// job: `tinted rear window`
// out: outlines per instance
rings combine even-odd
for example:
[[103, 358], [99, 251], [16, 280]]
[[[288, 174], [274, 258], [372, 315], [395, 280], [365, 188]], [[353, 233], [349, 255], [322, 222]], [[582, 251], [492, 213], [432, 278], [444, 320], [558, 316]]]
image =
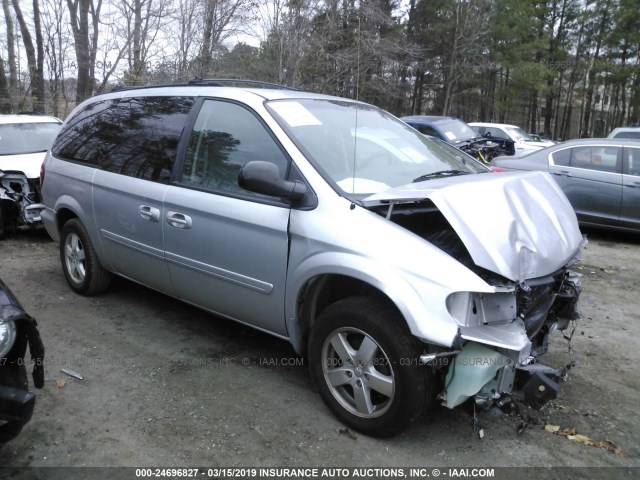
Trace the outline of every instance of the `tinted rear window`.
[[183, 126], [194, 102], [193, 97], [136, 97], [120, 99], [101, 100], [86, 106], [68, 121], [58, 136], [51, 152], [57, 157], [87, 164], [112, 172], [162, 183], [169, 183]]

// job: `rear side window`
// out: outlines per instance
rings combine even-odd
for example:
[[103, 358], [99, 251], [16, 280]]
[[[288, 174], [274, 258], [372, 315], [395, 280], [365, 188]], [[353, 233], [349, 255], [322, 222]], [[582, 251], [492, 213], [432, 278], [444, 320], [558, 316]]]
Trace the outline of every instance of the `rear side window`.
[[586, 169], [613, 173], [618, 171], [618, 161], [619, 147], [589, 146], [584, 147], [576, 147], [572, 149], [571, 162], [571, 167], [582, 168]]
[[134, 97], [99, 101], [88, 105], [69, 120], [58, 136], [51, 152], [57, 157], [87, 164], [112, 172], [162, 183], [169, 183], [183, 126], [194, 102], [194, 97]]
[[634, 148], [628, 147], [626, 150], [627, 156], [625, 165], [625, 169], [624, 173], [629, 175], [633, 175], [640, 176], [640, 148]]

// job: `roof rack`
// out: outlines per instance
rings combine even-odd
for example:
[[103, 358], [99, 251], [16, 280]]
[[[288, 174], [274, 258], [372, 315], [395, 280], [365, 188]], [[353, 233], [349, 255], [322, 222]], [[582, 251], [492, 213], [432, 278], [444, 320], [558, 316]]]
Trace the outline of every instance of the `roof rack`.
[[274, 83], [245, 79], [217, 78], [211, 78], [205, 79], [196, 77], [188, 82], [189, 85], [225, 86], [234, 86], [230, 84], [249, 85], [253, 85], [266, 88], [273, 88], [291, 90], [298, 90], [294, 88]]
[[119, 85], [112, 89], [111, 92], [125, 91], [132, 90], [152, 88], [174, 87], [183, 86], [249, 86], [251, 85], [266, 88], [272, 88], [298, 91], [298, 89], [273, 83], [247, 79], [213, 78], [205, 79], [196, 77], [186, 83], [164, 84], [141, 85], [129, 86]]

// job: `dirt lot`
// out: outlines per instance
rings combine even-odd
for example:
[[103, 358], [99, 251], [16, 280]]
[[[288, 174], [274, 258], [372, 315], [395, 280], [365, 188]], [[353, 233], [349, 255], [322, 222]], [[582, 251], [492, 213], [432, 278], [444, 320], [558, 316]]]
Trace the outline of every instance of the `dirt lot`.
[[[640, 333], [640, 238], [588, 231], [590, 241], [578, 270], [585, 275], [581, 307], [582, 317], [571, 343], [575, 365], [558, 398], [539, 412], [523, 410], [520, 414], [499, 415], [497, 410], [478, 414], [483, 439], [472, 427], [472, 416], [466, 408], [450, 411], [442, 407], [397, 438], [379, 440], [345, 431], [326, 408], [312, 386], [307, 370], [287, 343], [211, 315], [124, 280], [115, 281], [108, 293], [91, 299], [75, 295], [68, 288], [60, 267], [57, 247], [42, 231], [18, 233], [0, 242], [0, 275], [37, 319], [46, 348], [46, 384], [38, 398], [33, 419], [18, 438], [0, 448], [0, 464], [7, 466], [367, 466], [611, 466], [634, 467], [640, 466], [640, 385], [638, 340]], [[624, 455], [572, 441], [544, 430], [546, 423], [573, 429], [595, 441], [609, 440], [620, 448]], [[558, 334], [554, 335], [548, 360], [559, 367], [569, 362], [567, 342]], [[59, 369], [70, 368], [83, 374], [82, 381], [65, 376]]]

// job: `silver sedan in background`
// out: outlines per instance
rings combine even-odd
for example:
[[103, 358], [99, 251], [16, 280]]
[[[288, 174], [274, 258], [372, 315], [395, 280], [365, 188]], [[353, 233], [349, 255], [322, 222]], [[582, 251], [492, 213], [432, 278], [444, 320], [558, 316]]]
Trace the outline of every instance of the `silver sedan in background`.
[[527, 171], [535, 170], [549, 172], [567, 196], [577, 215], [580, 224], [624, 231], [640, 231], [640, 140], [618, 139], [593, 139], [573, 140], [537, 151], [519, 158], [507, 157], [496, 157], [490, 164], [494, 170]]

